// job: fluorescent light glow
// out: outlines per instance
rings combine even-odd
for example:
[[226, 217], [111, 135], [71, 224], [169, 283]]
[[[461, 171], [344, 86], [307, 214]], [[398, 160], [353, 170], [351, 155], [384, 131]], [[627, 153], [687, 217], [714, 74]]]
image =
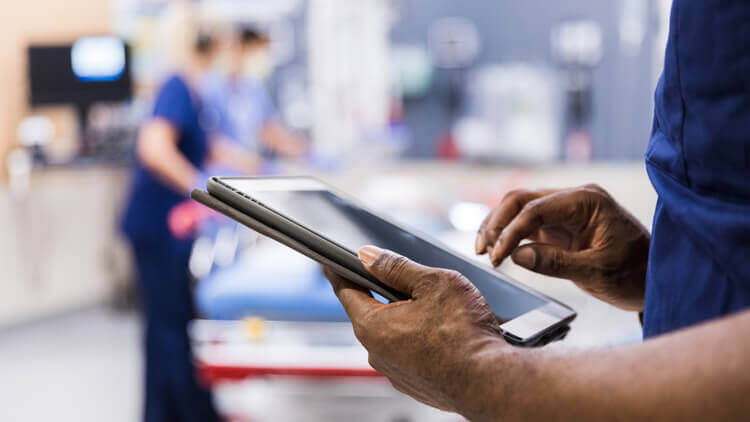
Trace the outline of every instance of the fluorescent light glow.
[[121, 39], [114, 37], [87, 37], [80, 39], [74, 43], [71, 52], [71, 60], [73, 72], [79, 80], [89, 82], [104, 82], [117, 80], [121, 77], [125, 69], [126, 59], [125, 46]]
[[489, 212], [489, 208], [483, 204], [467, 202], [459, 202], [451, 207], [449, 211], [449, 219], [453, 227], [458, 230], [468, 232], [477, 230], [483, 220]]

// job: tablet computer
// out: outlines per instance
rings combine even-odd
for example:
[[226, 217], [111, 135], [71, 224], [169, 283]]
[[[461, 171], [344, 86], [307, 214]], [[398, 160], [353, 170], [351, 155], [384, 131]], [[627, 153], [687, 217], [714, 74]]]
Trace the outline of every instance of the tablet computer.
[[343, 276], [391, 301], [405, 300], [408, 296], [380, 282], [366, 270], [357, 257], [359, 247], [370, 244], [396, 252], [424, 265], [455, 270], [467, 277], [485, 297], [494, 314], [505, 323], [500, 326], [507, 341], [517, 345], [536, 346], [564, 337], [577, 313], [568, 306], [520, 284], [489, 267], [472, 262], [436, 240], [402, 226], [381, 215], [371, 211], [317, 179], [309, 177], [212, 177], [207, 184], [208, 194], [194, 190], [193, 198], [255, 230], [276, 240], [330, 267]]

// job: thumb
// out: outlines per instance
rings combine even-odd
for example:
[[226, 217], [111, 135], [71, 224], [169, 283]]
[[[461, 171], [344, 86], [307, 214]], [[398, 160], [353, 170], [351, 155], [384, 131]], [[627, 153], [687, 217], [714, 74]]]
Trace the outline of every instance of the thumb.
[[545, 244], [531, 243], [518, 248], [512, 253], [512, 260], [518, 265], [535, 272], [554, 277], [575, 280], [579, 280], [585, 277], [586, 266], [585, 264], [586, 260], [584, 254], [580, 252], [571, 252], [561, 248]]
[[413, 297], [416, 289], [424, 275], [431, 269], [421, 265], [391, 251], [378, 248], [374, 246], [369, 245], [361, 248], [358, 253], [359, 259], [368, 271], [383, 283], [401, 292]]

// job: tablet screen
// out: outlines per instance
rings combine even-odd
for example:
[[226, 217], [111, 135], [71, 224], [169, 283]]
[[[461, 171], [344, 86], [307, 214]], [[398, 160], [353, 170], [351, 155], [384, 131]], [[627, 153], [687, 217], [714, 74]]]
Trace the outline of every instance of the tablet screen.
[[405, 230], [367, 211], [327, 190], [315, 189], [290, 190], [278, 189], [263, 190], [264, 185], [256, 180], [222, 179], [225, 183], [259, 201], [269, 208], [348, 249], [354, 253], [362, 246], [369, 244], [394, 251], [424, 265], [456, 270], [468, 278], [483, 294], [497, 316], [506, 319], [512, 319], [548, 303], [543, 299], [500, 279], [501, 275], [492, 273]]

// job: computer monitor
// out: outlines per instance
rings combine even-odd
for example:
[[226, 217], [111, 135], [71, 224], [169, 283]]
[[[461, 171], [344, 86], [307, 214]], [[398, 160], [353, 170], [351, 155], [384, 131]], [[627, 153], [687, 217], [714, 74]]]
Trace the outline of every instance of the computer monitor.
[[29, 101], [31, 105], [73, 104], [81, 108], [88, 108], [92, 103], [123, 101], [131, 98], [132, 84], [130, 72], [130, 57], [128, 45], [117, 37], [103, 36], [105, 37], [84, 37], [69, 45], [32, 45], [28, 49]]

